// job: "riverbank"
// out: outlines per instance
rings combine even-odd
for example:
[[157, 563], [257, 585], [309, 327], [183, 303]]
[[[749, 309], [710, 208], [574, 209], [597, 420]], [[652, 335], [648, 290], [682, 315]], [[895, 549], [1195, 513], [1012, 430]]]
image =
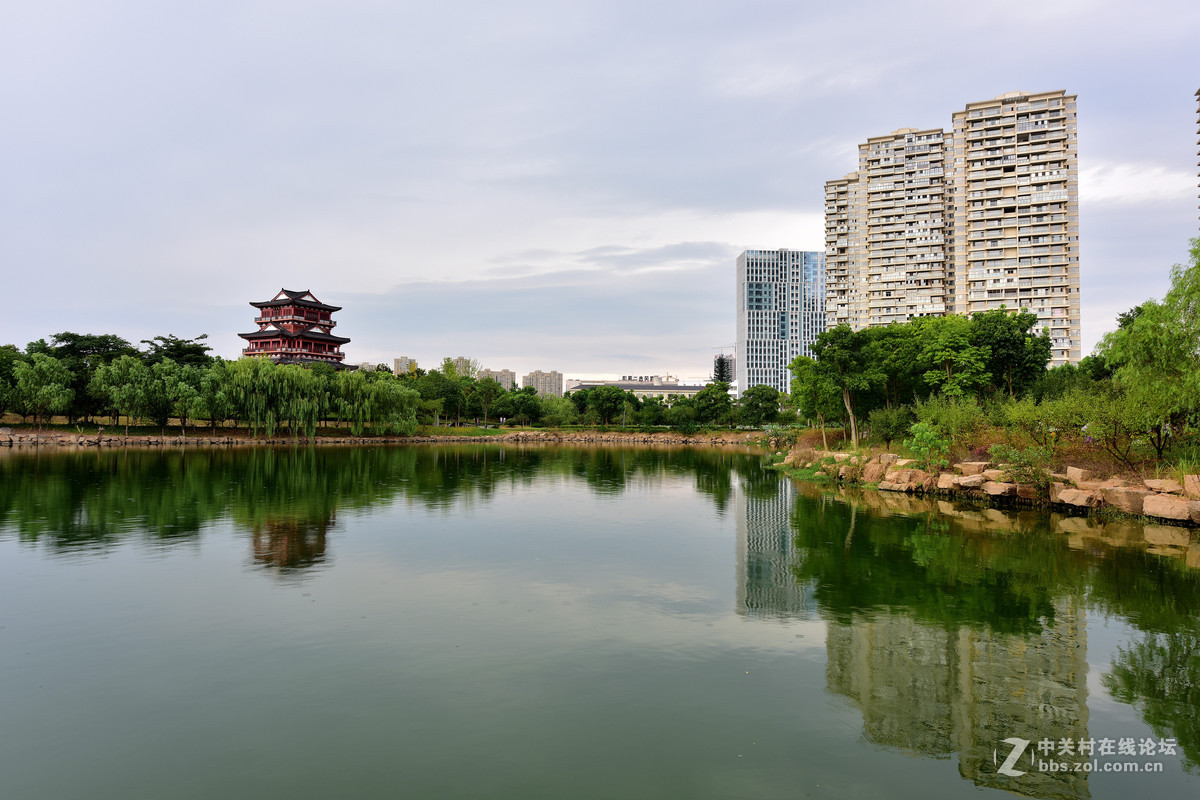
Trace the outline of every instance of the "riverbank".
[[1200, 526], [1200, 475], [1184, 475], [1180, 481], [1173, 478], [1133, 480], [1117, 477], [1098, 479], [1088, 470], [1068, 466], [1064, 472], [1036, 476], [1036, 482], [1020, 482], [1007, 465], [980, 461], [955, 463], [950, 470], [933, 472], [920, 469], [915, 460], [888, 453], [868, 457], [851, 453], [819, 451], [796, 448], [773, 466], [800, 480], [820, 484], [859, 486], [887, 493], [969, 501], [976, 505], [1041, 508], [1079, 513], [1146, 518], [1160, 523], [1188, 527]]
[[347, 436], [288, 437], [282, 436], [253, 438], [247, 435], [205, 435], [194, 432], [189, 436], [83, 434], [58, 431], [34, 431], [0, 428], [0, 447], [33, 448], [82, 447], [144, 447], [235, 446], [242, 447], [292, 445], [359, 445], [453, 443], [523, 443], [578, 444], [612, 443], [721, 446], [726, 445], [750, 446], [763, 442], [763, 433], [755, 431], [738, 431], [687, 434], [670, 432], [602, 431], [517, 431], [484, 435], [434, 434], [430, 435], [357, 437]]

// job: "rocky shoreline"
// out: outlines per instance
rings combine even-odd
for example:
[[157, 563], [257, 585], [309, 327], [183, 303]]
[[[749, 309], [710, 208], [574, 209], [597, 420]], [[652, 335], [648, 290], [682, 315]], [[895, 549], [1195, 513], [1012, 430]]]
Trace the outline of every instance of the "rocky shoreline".
[[879, 491], [950, 497], [1014, 504], [1023, 504], [1079, 511], [1110, 509], [1124, 514], [1149, 517], [1176, 525], [1200, 526], [1200, 475], [1185, 475], [1183, 481], [1171, 479], [1145, 479], [1139, 482], [1112, 477], [1099, 481], [1090, 471], [1068, 466], [1064, 473], [1050, 473], [1047, 491], [1012, 480], [1004, 465], [990, 462], [959, 462], [951, 470], [933, 473], [917, 468], [914, 460], [887, 453], [869, 458], [849, 453], [792, 450], [781, 465], [796, 469], [818, 469], [813, 475], [837, 482], [875, 484]]
[[0, 447], [30, 448], [77, 447], [143, 447], [240, 446], [244, 447], [290, 445], [357, 445], [455, 443], [505, 443], [587, 444], [604, 443], [682, 445], [733, 445], [752, 446], [761, 442], [761, 435], [751, 432], [733, 432], [689, 435], [674, 433], [604, 432], [519, 431], [488, 436], [459, 436], [449, 435], [356, 437], [348, 436], [289, 437], [285, 436], [254, 438], [234, 436], [206, 436], [202, 435], [176, 436], [122, 435], [16, 431], [0, 427]]

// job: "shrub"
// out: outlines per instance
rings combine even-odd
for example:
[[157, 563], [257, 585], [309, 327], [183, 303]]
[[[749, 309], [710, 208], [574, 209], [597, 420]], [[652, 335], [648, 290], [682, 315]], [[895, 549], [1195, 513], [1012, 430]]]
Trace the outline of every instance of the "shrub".
[[1024, 449], [998, 443], [990, 448], [990, 453], [993, 459], [1006, 465], [1007, 478], [1019, 484], [1034, 486], [1037, 490], [1040, 497], [1044, 499], [1049, 496], [1049, 488], [1052, 481], [1049, 469], [1053, 454], [1052, 447], [1035, 445]]
[[913, 414], [912, 409], [906, 406], [899, 406], [892, 408], [880, 408], [869, 413], [868, 424], [872, 438], [876, 440], [882, 440], [886, 447], [890, 448], [893, 440], [899, 439], [908, 433], [913, 421]]
[[977, 431], [985, 425], [987, 420], [983, 410], [973, 398], [955, 397], [943, 395], [933, 395], [927, 401], [917, 401], [914, 410], [918, 423], [923, 423], [933, 428], [943, 436], [948, 437], [952, 443], [959, 443], [963, 438]]
[[915, 454], [917, 460], [925, 471], [932, 473], [950, 464], [946, 459], [950, 446], [950, 442], [940, 436], [937, 430], [927, 422], [918, 422], [910, 427], [911, 439], [905, 440], [904, 444]]

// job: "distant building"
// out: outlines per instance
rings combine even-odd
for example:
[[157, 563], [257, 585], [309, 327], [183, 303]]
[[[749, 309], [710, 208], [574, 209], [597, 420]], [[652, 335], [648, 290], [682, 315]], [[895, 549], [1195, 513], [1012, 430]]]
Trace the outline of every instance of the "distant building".
[[479, 371], [477, 378], [481, 380], [489, 378], [500, 384], [506, 390], [512, 390], [516, 384], [516, 375], [514, 371], [507, 369], [498, 370], [484, 369]]
[[572, 380], [569, 392], [592, 389], [604, 386], [612, 386], [632, 393], [638, 398], [659, 397], [665, 399], [676, 397], [690, 397], [705, 389], [704, 385], [680, 385], [676, 377], [644, 376], [623, 376], [621, 380]]
[[781, 392], [790, 392], [790, 362], [800, 355], [811, 356], [810, 346], [825, 328], [825, 253], [782, 249], [745, 251], [737, 258], [736, 277], [737, 292], [735, 377], [739, 396], [750, 386], [768, 385]]
[[397, 376], [408, 374], [416, 370], [419, 367], [415, 359], [405, 356], [394, 358], [393, 369], [393, 373]]
[[522, 387], [534, 387], [539, 396], [563, 396], [563, 375], [557, 371], [545, 372], [541, 370], [536, 370], [522, 378]]
[[345, 356], [341, 351], [341, 345], [351, 342], [349, 338], [334, 336], [331, 332], [337, 323], [332, 320], [332, 314], [342, 308], [321, 303], [311, 292], [281, 289], [271, 300], [249, 303], [258, 310], [258, 315], [253, 321], [259, 325], [257, 332], [237, 334], [249, 343], [241, 353], [246, 356], [265, 357], [277, 363], [328, 363], [341, 367]]
[[454, 359], [453, 363], [458, 377], [470, 376], [472, 364], [470, 359], [461, 356]]
[[[1197, 133], [1198, 137], [1197, 144], [1200, 145], [1200, 90], [1197, 90], [1196, 94], [1197, 104]], [[1198, 151], [1198, 155], [1200, 155], [1200, 151]]]

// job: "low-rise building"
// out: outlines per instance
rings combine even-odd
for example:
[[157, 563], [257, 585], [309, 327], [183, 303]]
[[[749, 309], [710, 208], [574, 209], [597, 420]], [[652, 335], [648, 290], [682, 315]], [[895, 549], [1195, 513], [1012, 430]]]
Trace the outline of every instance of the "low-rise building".
[[705, 385], [684, 385], [679, 383], [677, 378], [669, 376], [665, 379], [659, 376], [623, 376], [621, 380], [573, 380], [569, 392], [588, 390], [605, 386], [612, 386], [632, 393], [639, 398], [659, 397], [668, 400], [675, 397], [691, 397], [704, 389]]

